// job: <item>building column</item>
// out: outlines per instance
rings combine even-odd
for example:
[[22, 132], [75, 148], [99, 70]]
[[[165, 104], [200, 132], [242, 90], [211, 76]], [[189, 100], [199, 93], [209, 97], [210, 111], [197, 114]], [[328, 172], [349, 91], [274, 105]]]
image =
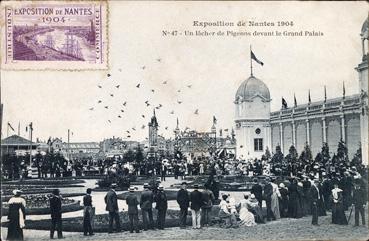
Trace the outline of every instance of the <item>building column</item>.
[[310, 147], [310, 123], [308, 119], [306, 119], [306, 138], [307, 136], [306, 141], [307, 143]]
[[296, 147], [296, 127], [295, 122], [296, 121], [292, 120], [292, 145]]
[[326, 143], [327, 141], [326, 125], [326, 120], [324, 116], [322, 119], [323, 136], [323, 143]]
[[280, 144], [281, 150], [283, 153], [284, 148], [283, 150], [283, 126], [281, 122], [279, 123], [280, 127]]
[[345, 143], [346, 141], [345, 136], [346, 138], [345, 125], [345, 121], [344, 114], [343, 114], [339, 117], [341, 117], [341, 138]]

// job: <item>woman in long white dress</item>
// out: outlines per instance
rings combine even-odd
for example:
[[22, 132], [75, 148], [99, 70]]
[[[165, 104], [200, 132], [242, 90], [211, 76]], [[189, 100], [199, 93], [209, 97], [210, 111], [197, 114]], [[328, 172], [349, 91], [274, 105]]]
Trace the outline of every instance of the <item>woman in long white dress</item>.
[[279, 201], [279, 199], [281, 196], [280, 192], [279, 191], [278, 185], [273, 182], [274, 183], [271, 183], [273, 187], [273, 193], [271, 197], [271, 206], [272, 212], [273, 212], [276, 219], [280, 219]]
[[246, 226], [255, 226], [256, 224], [254, 215], [248, 210], [248, 196], [246, 195], [244, 195], [244, 199], [240, 201], [240, 208], [239, 217], [241, 221], [240, 222], [241, 225]]

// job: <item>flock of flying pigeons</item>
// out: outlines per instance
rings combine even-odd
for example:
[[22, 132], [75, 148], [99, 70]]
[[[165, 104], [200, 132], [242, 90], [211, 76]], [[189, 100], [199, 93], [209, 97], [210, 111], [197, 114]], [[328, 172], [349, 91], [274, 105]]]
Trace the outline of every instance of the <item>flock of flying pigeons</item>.
[[[102, 108], [108, 111], [114, 111], [111, 105], [108, 104], [109, 101], [105, 100], [102, 98], [97, 101], [95, 106], [89, 108], [89, 111], [94, 111]], [[120, 106], [119, 107], [119, 111], [115, 115], [117, 119], [122, 119], [126, 113], [127, 109], [126, 107], [130, 104], [128, 99], [123, 101], [118, 101]], [[159, 110], [164, 106], [160, 103], [156, 105], [153, 104], [149, 98], [142, 103], [143, 108], [151, 108], [155, 110]], [[108, 86], [100, 84], [96, 87], [102, 91], [108, 91], [110, 98], [117, 98], [116, 92], [109, 90], [109, 88], [104, 88]], [[145, 88], [145, 84], [142, 80], [141, 82], [135, 84], [135, 88], [139, 91]], [[126, 137], [130, 139], [132, 133], [137, 130], [135, 126], [130, 129], [126, 130]], [[160, 91], [160, 85], [157, 89], [153, 89], [149, 88], [149, 89], [153, 95], [158, 91]], [[120, 91], [121, 84], [116, 84], [113, 89], [116, 91]], [[175, 105], [181, 105], [183, 102], [183, 100], [177, 99]], [[199, 115], [199, 109], [195, 109], [193, 113], [196, 115]], [[115, 120], [111, 118], [106, 120], [110, 124]], [[160, 84], [164, 86], [168, 84], [168, 81], [164, 81]], [[145, 121], [146, 116], [141, 113], [142, 121]], [[192, 88], [192, 84], [188, 84], [185, 88], [190, 89]], [[168, 113], [171, 115], [174, 115], [176, 111], [172, 110]], [[159, 57], [158, 59], [156, 59], [157, 63], [162, 63], [162, 61]], [[146, 70], [146, 66], [142, 66], [140, 70], [144, 71]], [[111, 74], [107, 74], [108, 79], [113, 78]], [[146, 125], [142, 123], [141, 129], [145, 129]], [[176, 93], [180, 93], [183, 91], [179, 88]], [[168, 130], [168, 125], [163, 129]], [[138, 106], [136, 106], [135, 110], [139, 110]], [[122, 72], [122, 69], [118, 69], [119, 72]]]

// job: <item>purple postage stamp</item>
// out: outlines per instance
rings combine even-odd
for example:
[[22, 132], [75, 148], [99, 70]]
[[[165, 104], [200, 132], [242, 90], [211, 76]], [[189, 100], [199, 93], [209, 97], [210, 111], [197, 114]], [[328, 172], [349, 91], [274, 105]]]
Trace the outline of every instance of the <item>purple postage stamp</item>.
[[105, 69], [108, 67], [107, 38], [107, 1], [82, 1], [78, 2], [68, 1], [8, 1], [2, 7], [2, 11], [5, 23], [2, 36], [2, 64], [4, 69], [49, 69], [72, 70], [95, 69]]

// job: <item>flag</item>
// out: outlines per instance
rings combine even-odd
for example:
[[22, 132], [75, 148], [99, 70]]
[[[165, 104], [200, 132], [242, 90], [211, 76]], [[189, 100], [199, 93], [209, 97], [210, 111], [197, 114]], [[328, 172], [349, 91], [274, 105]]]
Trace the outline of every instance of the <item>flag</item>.
[[343, 80], [343, 97], [345, 97], [345, 85]]
[[294, 93], [294, 106], [297, 107], [297, 101]]
[[288, 106], [286, 101], [282, 96], [282, 108], [287, 109]]
[[217, 124], [217, 120], [215, 116], [213, 116], [213, 123], [214, 125]]
[[20, 122], [19, 120], [18, 127], [18, 136], [20, 136]]
[[13, 132], [14, 130], [14, 129], [10, 123], [8, 121], [8, 126]]
[[255, 60], [257, 63], [263, 66], [264, 64], [262, 61], [258, 60], [252, 50], [251, 51], [251, 59]]
[[324, 86], [324, 102], [326, 102], [327, 98], [326, 86]]

